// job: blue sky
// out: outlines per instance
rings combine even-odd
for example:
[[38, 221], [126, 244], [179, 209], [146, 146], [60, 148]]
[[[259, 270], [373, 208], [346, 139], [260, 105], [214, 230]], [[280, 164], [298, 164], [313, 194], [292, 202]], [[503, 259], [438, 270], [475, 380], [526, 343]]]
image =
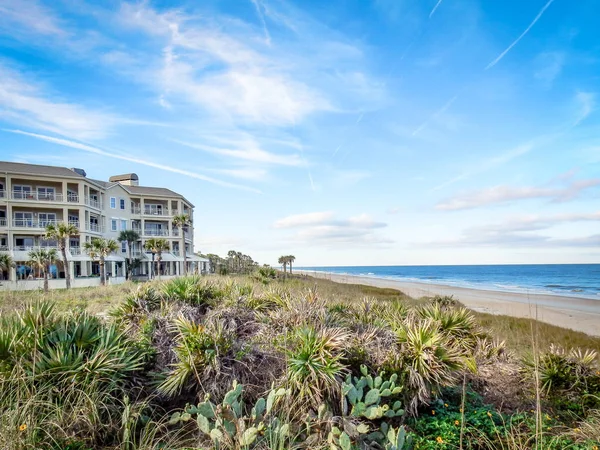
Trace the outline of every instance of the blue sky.
[[280, 254], [295, 254], [298, 265], [528, 263], [598, 262], [600, 258], [600, 115], [597, 110], [600, 85], [600, 35], [596, 26], [600, 7], [596, 0], [507, 0], [503, 1], [467, 0], [235, 0], [118, 2], [0, 0], [0, 155], [4, 160], [81, 167], [93, 178], [107, 178], [114, 173], [137, 172], [143, 185], [162, 185], [182, 193], [196, 205], [196, 247], [203, 252], [225, 253], [232, 248], [251, 254], [261, 262], [274, 263]]

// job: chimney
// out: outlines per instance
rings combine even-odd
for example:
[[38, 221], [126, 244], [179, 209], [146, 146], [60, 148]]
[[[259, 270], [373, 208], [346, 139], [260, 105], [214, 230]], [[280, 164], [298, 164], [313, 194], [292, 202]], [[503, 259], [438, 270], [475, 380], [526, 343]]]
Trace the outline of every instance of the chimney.
[[72, 168], [69, 170], [71, 170], [76, 173], [84, 177], [86, 177], [87, 176], [86, 171], [80, 168]]
[[130, 186], [138, 186], [139, 184], [139, 179], [136, 173], [130, 173], [126, 174], [111, 176], [109, 179], [110, 182], [115, 182], [123, 185]]

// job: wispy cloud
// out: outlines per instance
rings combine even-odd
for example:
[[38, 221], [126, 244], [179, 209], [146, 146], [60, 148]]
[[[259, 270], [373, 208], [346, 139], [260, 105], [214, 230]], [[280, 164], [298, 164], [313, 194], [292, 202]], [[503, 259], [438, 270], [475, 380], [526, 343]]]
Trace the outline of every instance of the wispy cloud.
[[508, 203], [520, 200], [531, 199], [549, 199], [554, 202], [565, 202], [576, 198], [585, 190], [591, 188], [600, 186], [600, 178], [592, 178], [594, 179], [577, 180], [569, 182], [566, 186], [556, 187], [523, 186], [519, 187], [502, 185], [481, 190], [464, 193], [448, 199], [444, 200], [436, 205], [436, 209], [449, 211], [469, 209], [485, 206]]
[[521, 34], [516, 40], [515, 40], [501, 53], [491, 62], [485, 67], [485, 71], [493, 67], [520, 41], [531, 29], [542, 16], [548, 7], [552, 4], [554, 0], [549, 0], [543, 7], [534, 19], [529, 25]]
[[577, 118], [572, 126], [576, 126], [588, 117], [595, 110], [596, 104], [596, 94], [589, 92], [581, 92], [581, 91], [576, 94], [575, 99], [579, 109], [577, 116]]
[[257, 12], [257, 15], [261, 23], [265, 37], [265, 41], [267, 45], [271, 45], [271, 37], [268, 29], [262, 9], [263, 7], [262, 3], [258, 0], [251, 0]]
[[204, 181], [226, 187], [245, 190], [253, 192], [260, 193], [259, 190], [249, 187], [228, 182], [189, 171], [177, 168], [161, 163], [154, 162], [136, 157], [124, 155], [112, 151], [108, 151], [95, 146], [67, 139], [27, 132], [20, 130], [3, 130], [3, 131], [26, 136], [41, 140], [62, 146], [84, 151], [106, 157], [116, 159], [127, 161], [186, 176]]
[[438, 0], [437, 2], [431, 11], [429, 15], [429, 18], [431, 18], [438, 8], [442, 2], [444, 0]]
[[56, 99], [39, 85], [29, 82], [18, 72], [7, 67], [0, 60], [0, 116], [9, 121], [34, 127], [39, 129], [72, 136], [83, 139], [99, 138], [105, 136], [122, 121], [117, 115], [89, 109], [81, 105]]
[[389, 244], [394, 242], [388, 238], [379, 235], [376, 230], [387, 227], [386, 223], [374, 221], [367, 213], [345, 219], [336, 218], [335, 213], [330, 211], [292, 215], [278, 220], [274, 223], [274, 227], [280, 229], [293, 229], [297, 232], [290, 238], [294, 241], [306, 243], [306, 245], [315, 245], [336, 246], [350, 243], [354, 246], [373, 244]]
[[289, 154], [283, 155], [273, 153], [263, 150], [257, 140], [248, 135], [237, 140], [229, 140], [228, 142], [216, 143], [211, 145], [199, 143], [190, 142], [172, 138], [172, 142], [194, 149], [231, 158], [258, 163], [289, 166], [302, 166], [304, 163], [299, 155], [295, 154]]
[[537, 69], [534, 74], [534, 77], [542, 82], [546, 87], [550, 87], [554, 81], [561, 73], [566, 61], [566, 55], [562, 52], [555, 51], [553, 52], [543, 52], [536, 58], [535, 63]]
[[42, 5], [37, 0], [30, 0], [26, 2], [22, 0], [0, 0], [0, 28], [11, 32], [13, 36], [25, 35], [33, 32], [48, 36], [64, 36], [66, 33], [63, 29], [57, 16], [48, 8]]
[[584, 236], [557, 237], [546, 234], [539, 234], [539, 232], [550, 229], [556, 225], [575, 222], [600, 222], [600, 211], [592, 213], [583, 213], [561, 214], [550, 216], [532, 216], [520, 217], [501, 223], [472, 227], [465, 230], [459, 238], [453, 239], [432, 241], [427, 244], [438, 247], [494, 247], [499, 246], [507, 248], [520, 247], [538, 247], [542, 248], [557, 247], [600, 247], [600, 234]]
[[412, 136], [416, 136], [418, 134], [433, 120], [437, 118], [450, 108], [450, 106], [458, 99], [458, 94], [447, 101], [442, 107], [432, 114], [433, 115], [424, 122], [416, 129], [412, 132]]

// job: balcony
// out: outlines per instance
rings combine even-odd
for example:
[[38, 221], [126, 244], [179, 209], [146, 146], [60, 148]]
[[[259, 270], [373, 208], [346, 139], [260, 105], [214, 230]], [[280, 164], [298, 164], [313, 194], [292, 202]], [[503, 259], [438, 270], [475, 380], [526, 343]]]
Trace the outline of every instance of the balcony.
[[58, 247], [55, 245], [46, 245], [24, 246], [16, 246], [16, 245], [12, 247], [13, 252], [14, 251], [26, 252], [44, 250], [54, 249], [58, 251]]
[[169, 210], [168, 208], [155, 208], [146, 206], [143, 211], [144, 216], [145, 215], [156, 216], [168, 216], [172, 215]]
[[47, 225], [57, 225], [60, 221], [50, 219], [46, 220], [22, 219], [12, 219], [12, 226], [15, 228], [43, 229], [45, 229]]
[[102, 206], [100, 201], [86, 196], [85, 199], [85, 203], [86, 205], [97, 209], [101, 209]]
[[82, 254], [82, 250], [81, 247], [77, 246], [74, 246], [69, 248], [69, 251], [72, 256], [77, 256]]
[[0, 199], [4, 199], [7, 198], [7, 192], [5, 190], [1, 189], [0, 190]]
[[96, 223], [92, 223], [88, 222], [87, 224], [86, 222], [86, 231], [98, 233], [102, 233], [103, 231], [103, 226], [100, 224]]
[[0, 218], [0, 227], [6, 227], [7, 225], [7, 219], [5, 218]]

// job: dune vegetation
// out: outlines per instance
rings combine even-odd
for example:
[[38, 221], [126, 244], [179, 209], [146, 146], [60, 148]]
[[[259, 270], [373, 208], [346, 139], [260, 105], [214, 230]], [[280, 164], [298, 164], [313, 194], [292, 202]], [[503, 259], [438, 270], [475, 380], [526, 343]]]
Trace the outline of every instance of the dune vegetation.
[[449, 296], [414, 300], [395, 290], [334, 283], [300, 276], [279, 278], [273, 269], [262, 268], [248, 276], [189, 276], [166, 281], [44, 293], [0, 293], [0, 449], [91, 449], [431, 449], [551, 449], [598, 450], [600, 439], [600, 370], [598, 364], [600, 339], [527, 320], [474, 313]]

